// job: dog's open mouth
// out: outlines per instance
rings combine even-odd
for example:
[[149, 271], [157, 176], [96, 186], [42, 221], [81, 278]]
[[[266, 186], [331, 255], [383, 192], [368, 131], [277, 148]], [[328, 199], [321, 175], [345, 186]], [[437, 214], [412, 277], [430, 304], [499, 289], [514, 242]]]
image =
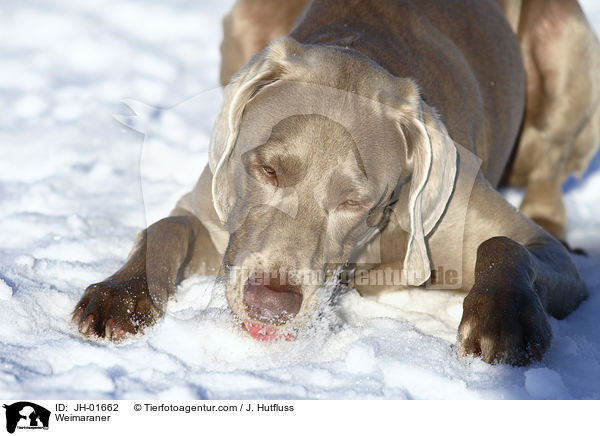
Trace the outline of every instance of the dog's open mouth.
[[270, 341], [280, 339], [291, 341], [296, 339], [295, 335], [289, 333], [289, 328], [282, 327], [299, 313], [303, 299], [301, 287], [283, 282], [278, 274], [269, 274], [269, 279], [265, 280], [265, 274], [254, 275], [246, 284], [243, 293], [243, 298], [246, 314], [243, 326], [254, 339], [261, 341]]
[[280, 339], [287, 341], [292, 341], [296, 340], [295, 334], [287, 333], [279, 333], [275, 327], [265, 325], [248, 320], [243, 322], [243, 327], [247, 330], [251, 337], [259, 341], [270, 341]]

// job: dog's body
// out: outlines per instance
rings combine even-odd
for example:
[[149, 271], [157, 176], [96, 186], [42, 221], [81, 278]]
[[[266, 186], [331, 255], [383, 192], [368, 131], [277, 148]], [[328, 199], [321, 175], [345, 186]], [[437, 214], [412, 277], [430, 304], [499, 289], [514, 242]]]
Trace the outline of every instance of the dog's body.
[[[569, 171], [582, 169], [600, 141], [598, 44], [575, 1], [415, 1], [381, 1], [315, 0], [302, 12], [289, 37], [276, 40], [248, 62], [229, 84], [211, 141], [210, 160], [193, 192], [183, 197], [170, 217], [153, 224], [140, 237], [125, 267], [103, 282], [89, 287], [74, 313], [82, 331], [117, 339], [155, 321], [178, 281], [191, 273], [216, 273], [223, 264], [229, 305], [256, 339], [269, 339], [295, 332], [315, 309], [319, 284], [292, 284], [282, 280], [289, 272], [305, 270], [321, 272], [347, 263], [375, 271], [404, 271], [403, 286], [432, 283], [431, 271], [453, 270], [457, 288], [467, 292], [459, 334], [461, 353], [480, 355], [488, 362], [524, 363], [541, 357], [551, 341], [551, 331], [546, 314], [566, 317], [586, 295], [586, 288], [562, 244], [506, 203], [494, 188], [502, 179], [527, 186], [522, 211], [561, 238], [566, 224], [559, 188]], [[278, 7], [269, 0], [240, 1], [225, 22], [223, 81], [275, 35], [285, 32], [306, 1], [288, 1], [272, 26], [260, 9]], [[581, 68], [572, 68], [553, 56], [561, 48], [568, 60], [574, 55], [563, 48], [570, 42], [587, 55]], [[385, 285], [354, 280], [353, 284], [363, 293], [381, 292]], [[233, 277], [236, 268], [258, 275], [277, 270], [270, 280]], [[516, 154], [512, 148], [522, 132]]]

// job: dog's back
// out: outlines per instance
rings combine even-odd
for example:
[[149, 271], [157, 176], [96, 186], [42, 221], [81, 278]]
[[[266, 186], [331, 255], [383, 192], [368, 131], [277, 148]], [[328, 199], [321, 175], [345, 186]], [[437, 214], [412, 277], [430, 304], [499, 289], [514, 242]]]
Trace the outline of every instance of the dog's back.
[[419, 85], [424, 101], [437, 109], [453, 139], [482, 158], [484, 175], [495, 185], [499, 180], [517, 136], [523, 113], [525, 96], [525, 80], [518, 41], [498, 7], [492, 0], [463, 0], [450, 2], [442, 0], [413, 1], [407, 0], [383, 0], [375, 2], [360, 2], [349, 0], [315, 0], [305, 10], [289, 35], [302, 43], [335, 46], [361, 52], [396, 77], [410, 77]]
[[[569, 172], [583, 172], [600, 144], [600, 45], [577, 0], [483, 0], [437, 1], [383, 0], [375, 2], [340, 0], [315, 0], [300, 13], [309, 0], [289, 0], [275, 4], [270, 0], [239, 0], [225, 20], [221, 77], [223, 84], [257, 52], [276, 36], [286, 34], [299, 14], [292, 36], [300, 40], [349, 48], [367, 55], [397, 77], [412, 77], [420, 86], [424, 100], [439, 111], [455, 141], [476, 152], [483, 162], [482, 169], [491, 183], [497, 185], [503, 173], [502, 183], [527, 188], [520, 210], [556, 237], [565, 240], [566, 217], [561, 188]], [[520, 135], [515, 139], [515, 126], [521, 124]], [[240, 46], [245, 50], [233, 52], [231, 46]], [[516, 47], [516, 36], [520, 45], [520, 55]], [[512, 159], [507, 163], [507, 157], [512, 149]]]

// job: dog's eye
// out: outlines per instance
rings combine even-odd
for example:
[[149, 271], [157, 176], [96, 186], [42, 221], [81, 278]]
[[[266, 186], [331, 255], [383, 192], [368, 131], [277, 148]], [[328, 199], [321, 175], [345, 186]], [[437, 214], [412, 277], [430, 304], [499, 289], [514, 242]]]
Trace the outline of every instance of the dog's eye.
[[276, 184], [277, 184], [277, 174], [276, 170], [271, 167], [267, 165], [262, 165], [260, 168], [261, 172], [268, 178], [271, 180]]
[[351, 209], [360, 207], [360, 203], [357, 201], [349, 199], [350, 200], [346, 200], [340, 204], [340, 207], [345, 208]]

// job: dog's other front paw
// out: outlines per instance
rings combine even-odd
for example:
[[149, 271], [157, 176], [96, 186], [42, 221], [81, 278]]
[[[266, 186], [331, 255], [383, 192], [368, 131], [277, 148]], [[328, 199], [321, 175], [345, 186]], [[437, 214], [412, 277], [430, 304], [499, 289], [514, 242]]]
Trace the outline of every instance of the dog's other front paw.
[[147, 281], [145, 277], [138, 277], [127, 280], [110, 279], [89, 286], [73, 312], [73, 321], [78, 327], [80, 332], [85, 335], [103, 337], [113, 341], [118, 341], [129, 334], [135, 334], [142, 331], [146, 327], [154, 323], [162, 315], [162, 311], [155, 305], [148, 291]]
[[459, 353], [464, 356], [468, 355], [479, 356], [487, 363], [505, 363], [518, 366], [525, 365], [533, 361], [539, 361], [551, 343], [552, 331], [548, 318], [536, 293], [531, 289], [517, 289], [501, 290], [493, 288], [484, 287], [472, 289], [466, 297], [463, 304], [463, 315], [458, 330]]

